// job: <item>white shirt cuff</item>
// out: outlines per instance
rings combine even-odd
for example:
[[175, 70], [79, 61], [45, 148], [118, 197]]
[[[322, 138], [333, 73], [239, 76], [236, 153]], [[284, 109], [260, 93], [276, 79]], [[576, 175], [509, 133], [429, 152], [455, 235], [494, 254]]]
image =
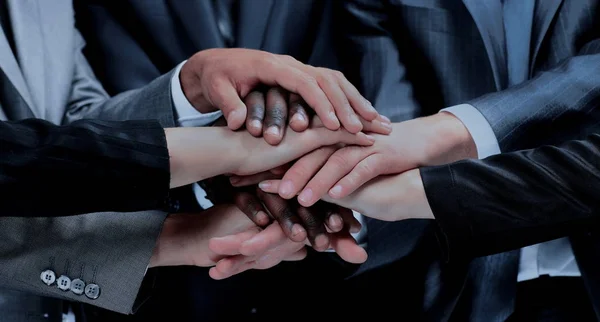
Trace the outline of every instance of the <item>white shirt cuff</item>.
[[443, 109], [439, 112], [445, 112], [453, 114], [456, 117], [463, 123], [471, 135], [475, 143], [479, 159], [483, 159], [492, 155], [499, 154], [501, 151], [496, 137], [489, 123], [481, 113], [476, 108], [469, 104], [461, 104]]
[[221, 110], [205, 114], [201, 113], [194, 108], [185, 95], [181, 86], [179, 77], [182, 66], [187, 61], [184, 61], [177, 66], [175, 71], [171, 80], [171, 88], [172, 98], [175, 110], [176, 118], [179, 127], [199, 127], [208, 125], [212, 123], [222, 116]]

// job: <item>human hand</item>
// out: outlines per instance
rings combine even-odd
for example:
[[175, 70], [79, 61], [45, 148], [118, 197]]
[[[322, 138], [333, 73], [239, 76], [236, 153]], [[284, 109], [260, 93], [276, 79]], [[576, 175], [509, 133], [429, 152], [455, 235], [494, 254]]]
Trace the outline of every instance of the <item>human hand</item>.
[[[360, 231], [361, 226], [350, 210], [328, 203], [321, 202], [310, 208], [306, 208], [298, 205], [296, 200], [286, 200], [275, 194], [267, 194], [257, 188], [256, 182], [250, 182], [251, 186], [234, 187], [225, 176], [210, 179], [204, 183], [209, 187], [207, 193], [212, 203], [234, 203], [259, 227], [266, 227], [271, 221], [269, 214], [281, 225], [284, 232], [292, 241], [303, 242], [307, 239], [316, 251], [325, 251], [330, 245], [329, 237], [330, 233], [335, 233], [347, 228], [351, 233]], [[259, 181], [264, 175], [244, 177], [244, 181], [253, 177]]]
[[[333, 198], [326, 194], [323, 197], [323, 201], [334, 203], [340, 206], [356, 210], [363, 215], [368, 217], [385, 221], [396, 221], [408, 219], [434, 219], [433, 214], [428, 202], [419, 169], [413, 169], [400, 174], [379, 176], [366, 183], [347, 196], [340, 198]], [[276, 193], [280, 188], [281, 181], [277, 180], [273, 180], [269, 186], [264, 188], [265, 192]]]
[[[238, 234], [239, 241], [249, 240], [261, 231], [246, 216], [233, 205], [217, 205], [200, 214], [172, 214], [167, 217], [150, 261], [150, 267], [163, 266], [193, 265], [203, 267], [214, 266], [225, 255], [212, 251], [209, 247], [209, 238]], [[306, 251], [303, 243], [294, 243], [290, 241], [268, 251], [245, 257], [242, 262], [247, 263], [246, 269], [263, 269], [271, 267], [283, 260], [300, 260], [306, 256]], [[270, 261], [261, 261], [260, 257], [268, 256]]]
[[[308, 154], [296, 161], [285, 174], [277, 192], [283, 198], [290, 199], [297, 195], [299, 203], [304, 206], [310, 206], [327, 194], [332, 198], [341, 198], [346, 197], [366, 182], [380, 175], [395, 174], [422, 166], [443, 164], [466, 158], [477, 157], [476, 150], [472, 138], [460, 120], [447, 113], [440, 113], [433, 116], [393, 124], [393, 130], [390, 135], [374, 135], [376, 139], [373, 145], [365, 147], [348, 146], [340, 149], [325, 147]], [[273, 192], [268, 180], [259, 184], [263, 190]]]
[[203, 113], [214, 111], [214, 107], [218, 107], [223, 112], [229, 127], [234, 130], [238, 129], [245, 123], [248, 112], [240, 97], [246, 97], [257, 85], [279, 86], [293, 93], [299, 94], [323, 121], [326, 127], [331, 130], [337, 130], [341, 125], [351, 133], [357, 133], [363, 129], [358, 115], [368, 121], [376, 120], [378, 113], [372, 106], [340, 72], [306, 65], [289, 56], [278, 55], [256, 50], [231, 48], [229, 49], [212, 49], [200, 51], [191, 57], [182, 67], [180, 74], [180, 82], [184, 93], [193, 106]]
[[[210, 249], [215, 253], [223, 257], [211, 271], [211, 276], [216, 279], [226, 278], [247, 269], [251, 264], [244, 258], [251, 257], [255, 257], [259, 254], [267, 252], [280, 253], [275, 251], [293, 242], [287, 237], [278, 223], [272, 223], [264, 230], [249, 239], [243, 233], [217, 238], [210, 239]], [[335, 250], [340, 257], [348, 262], [357, 264], [364, 263], [367, 259], [367, 254], [365, 250], [357, 244], [353, 237], [346, 231], [342, 231], [331, 235], [330, 242], [331, 248]], [[262, 260], [268, 260], [271, 258], [267, 257]]]
[[[280, 143], [285, 133], [287, 123], [291, 129], [297, 132], [302, 132], [308, 128], [311, 115], [305, 102], [299, 95], [289, 92], [280, 87], [272, 87], [265, 92], [260, 90], [254, 90], [245, 97], [244, 101], [247, 108], [246, 127], [247, 131], [256, 137], [263, 136], [266, 141], [272, 145], [276, 145]], [[391, 130], [391, 123], [386, 119], [379, 117], [369, 122], [360, 116], [359, 117], [364, 128], [369, 128], [369, 131], [381, 134], [388, 134]]]

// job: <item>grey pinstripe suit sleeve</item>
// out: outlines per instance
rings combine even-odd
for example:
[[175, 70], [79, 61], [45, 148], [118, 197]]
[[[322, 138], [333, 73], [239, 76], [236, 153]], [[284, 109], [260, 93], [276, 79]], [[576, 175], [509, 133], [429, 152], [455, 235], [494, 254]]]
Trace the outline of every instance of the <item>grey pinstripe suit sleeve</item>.
[[345, 34], [343, 38], [341, 59], [343, 69], [347, 76], [367, 99], [371, 101], [378, 111], [395, 122], [412, 119], [421, 115], [420, 106], [413, 96], [413, 89], [411, 84], [406, 78], [406, 69], [403, 64], [395, 41], [385, 26], [389, 22], [390, 16], [386, 12], [386, 1], [353, 0], [345, 2], [341, 15]]
[[[0, 219], [0, 286], [31, 293], [83, 302], [126, 314], [132, 313], [135, 304], [142, 302], [148, 294], [140, 291], [148, 264], [166, 216], [165, 212], [156, 210], [130, 213], [119, 213], [111, 212], [87, 214], [71, 217], [39, 218], [24, 218], [8, 217]], [[131, 120], [158, 119], [163, 127], [174, 126], [172, 103], [170, 89], [171, 73], [160, 77], [146, 87], [124, 93], [110, 100], [98, 82], [80, 51], [83, 44], [82, 39], [74, 49], [78, 51], [71, 90], [69, 107], [64, 123], [87, 118], [110, 120]], [[57, 276], [64, 274], [72, 278], [80, 278], [87, 283], [97, 283], [101, 289], [100, 297], [92, 301], [85, 296], [58, 289], [56, 285], [46, 286], [40, 279], [40, 273], [46, 269], [53, 269]]]
[[597, 108], [600, 103], [600, 39], [596, 39], [583, 46], [578, 55], [566, 60], [554, 68], [540, 73], [531, 80], [503, 91], [486, 95], [469, 102], [483, 114], [493, 129], [503, 152], [536, 147], [545, 144], [554, 144], [571, 139], [581, 138], [597, 129], [600, 122], [600, 109]]
[[112, 121], [129, 120], [142, 120], [157, 119], [163, 127], [175, 127], [174, 110], [171, 93], [170, 81], [174, 70], [158, 78], [145, 87], [125, 92], [114, 97], [109, 100], [108, 95], [94, 75], [93, 71], [82, 51], [85, 46], [85, 42], [82, 36], [76, 31], [76, 42], [75, 46], [76, 58], [70, 103], [64, 120], [65, 124], [80, 119], [88, 118]]

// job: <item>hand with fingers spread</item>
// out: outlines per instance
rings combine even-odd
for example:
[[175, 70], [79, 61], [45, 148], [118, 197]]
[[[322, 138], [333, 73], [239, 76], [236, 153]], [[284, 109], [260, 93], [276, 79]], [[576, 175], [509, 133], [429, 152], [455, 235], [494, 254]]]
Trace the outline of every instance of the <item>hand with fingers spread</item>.
[[[282, 197], [288, 199], [298, 196], [298, 202], [304, 206], [311, 206], [326, 195], [335, 199], [346, 197], [366, 182], [380, 175], [395, 174], [422, 166], [442, 164], [466, 158], [476, 158], [476, 150], [470, 135], [462, 123], [452, 115], [447, 113], [440, 113], [436, 115], [393, 124], [393, 130], [390, 135], [373, 135], [376, 139], [372, 146], [364, 147], [348, 146], [341, 148], [326, 146], [306, 155], [298, 160], [287, 170], [281, 182], [277, 184], [277, 193]], [[274, 182], [267, 180], [259, 184], [264, 191], [273, 191]]]
[[[212, 49], [201, 51], [190, 58], [182, 67], [180, 75], [180, 83], [186, 97], [199, 112], [204, 113], [221, 110], [226, 118], [228, 127], [234, 130], [241, 128], [246, 123], [254, 134], [258, 134], [264, 126], [258, 126], [260, 108], [248, 112], [247, 105], [253, 106], [253, 100], [261, 101], [260, 94], [248, 95], [260, 85], [278, 87], [298, 95], [290, 95], [289, 101], [294, 109], [306, 102], [322, 120], [325, 127], [331, 130], [336, 130], [341, 126], [351, 133], [359, 133], [363, 127], [361, 121], [370, 122], [377, 119], [378, 113], [372, 106], [344, 76], [338, 71], [306, 65], [289, 56], [278, 55], [256, 50], [232, 48], [228, 49]], [[301, 112], [293, 114], [292, 123], [299, 122], [294, 127], [303, 128], [304, 124]], [[269, 133], [269, 140], [277, 141], [279, 134], [268, 124], [264, 131]], [[239, 97], [246, 97], [246, 104]], [[274, 92], [266, 93], [274, 98]]]

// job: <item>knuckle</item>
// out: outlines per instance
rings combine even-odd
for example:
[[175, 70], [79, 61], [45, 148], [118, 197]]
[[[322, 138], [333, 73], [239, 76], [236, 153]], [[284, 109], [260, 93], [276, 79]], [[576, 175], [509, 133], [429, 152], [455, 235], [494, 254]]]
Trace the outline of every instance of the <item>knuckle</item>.
[[347, 167], [349, 165], [349, 161], [347, 155], [347, 153], [334, 153], [329, 159], [330, 162], [335, 166], [343, 168]]
[[314, 213], [309, 209], [304, 207], [299, 207], [297, 211], [300, 216], [307, 227], [314, 229], [315, 228], [319, 228], [322, 224], [322, 222], [319, 216]]

